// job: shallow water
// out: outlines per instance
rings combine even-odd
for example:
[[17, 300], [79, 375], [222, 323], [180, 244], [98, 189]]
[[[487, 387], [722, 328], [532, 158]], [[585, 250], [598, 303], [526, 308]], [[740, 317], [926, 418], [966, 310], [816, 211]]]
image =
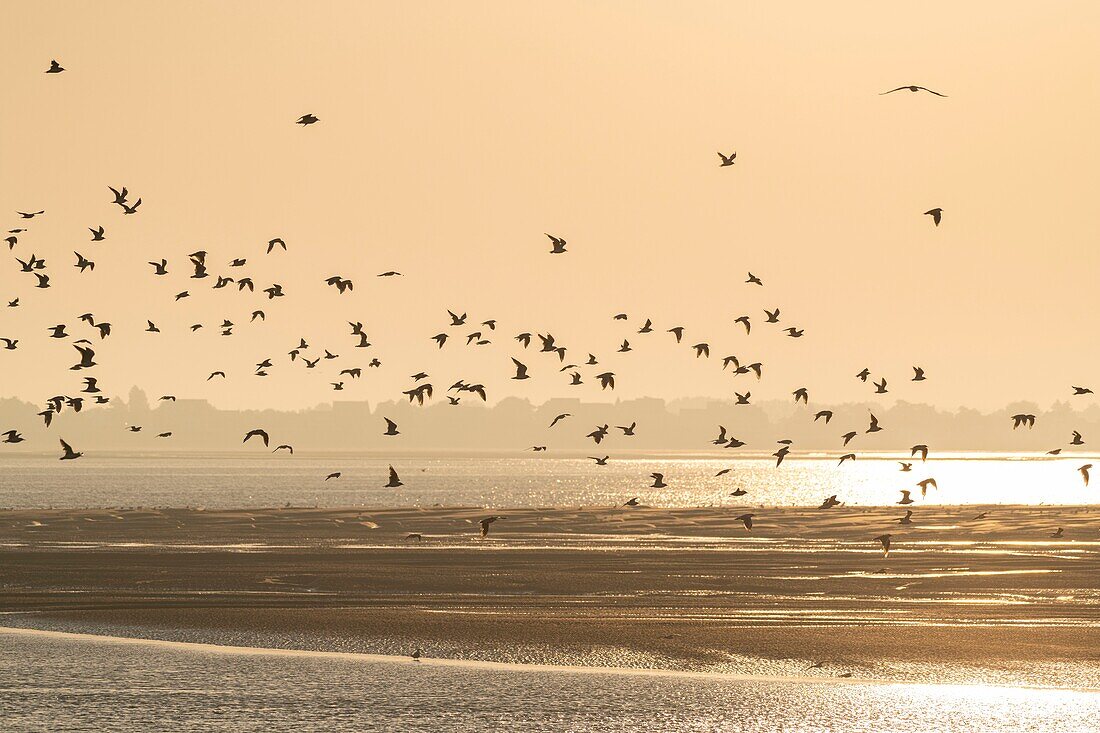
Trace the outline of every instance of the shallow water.
[[807, 682], [697, 675], [511, 668], [328, 655], [253, 653], [165, 644], [0, 633], [0, 717], [5, 731], [295, 731], [554, 731], [873, 731], [877, 733], [915, 731], [1094, 731], [1100, 716], [1100, 693], [987, 686], [885, 684], [868, 681]]
[[[52, 455], [0, 453], [0, 507], [205, 506], [209, 508], [281, 506], [429, 506], [434, 504], [511, 507], [616, 505], [633, 495], [653, 506], [706, 506], [732, 503], [777, 506], [815, 506], [832, 493], [850, 505], [888, 505], [899, 501], [901, 488], [911, 490], [916, 504], [1081, 504], [1095, 501], [1096, 492], [1085, 487], [1076, 468], [1091, 459], [1081, 456], [1050, 459], [1029, 456], [975, 454], [915, 461], [911, 472], [901, 472], [896, 456], [867, 456], [839, 467], [835, 458], [789, 458], [777, 469], [772, 458], [683, 457], [615, 457], [603, 468], [584, 458], [527, 457], [375, 455], [349, 454], [246, 456], [226, 454], [139, 455], [101, 454], [62, 464]], [[384, 488], [392, 463], [405, 485], [396, 489]], [[933, 476], [939, 485], [922, 498], [916, 482]], [[653, 471], [664, 473], [667, 489], [651, 489]], [[736, 500], [729, 493], [740, 486], [749, 494]], [[340, 470], [342, 478], [324, 481], [326, 474]], [[714, 475], [725, 467], [733, 470], [720, 478]]]

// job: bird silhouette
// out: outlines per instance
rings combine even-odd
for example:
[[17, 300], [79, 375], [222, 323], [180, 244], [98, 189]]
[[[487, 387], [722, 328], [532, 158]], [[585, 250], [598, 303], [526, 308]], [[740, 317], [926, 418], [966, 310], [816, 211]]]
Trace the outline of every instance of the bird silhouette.
[[916, 92], [923, 91], [940, 97], [944, 97], [948, 96], [922, 86], [916, 85], [904, 85], [879, 94], [880, 96], [890, 94], [898, 91], [907, 90], [911, 92]]
[[265, 447], [269, 447], [269, 435], [264, 429], [254, 429], [247, 432], [244, 437], [241, 443], [247, 443], [252, 437], [259, 437], [262, 441]]
[[924, 212], [924, 215], [928, 215], [932, 217], [934, 225], [938, 227], [941, 221], [942, 217], [943, 209], [938, 207]]
[[883, 552], [883, 556], [887, 557], [890, 551], [892, 534], [884, 534], [874, 538], [874, 541], [880, 543]]
[[737, 154], [738, 153], [734, 152], [727, 156], [721, 152], [717, 152], [721, 160], [720, 167], [728, 167], [734, 165]]
[[396, 488], [403, 485], [395, 469], [390, 464], [389, 469], [389, 476], [388, 481], [383, 488]]

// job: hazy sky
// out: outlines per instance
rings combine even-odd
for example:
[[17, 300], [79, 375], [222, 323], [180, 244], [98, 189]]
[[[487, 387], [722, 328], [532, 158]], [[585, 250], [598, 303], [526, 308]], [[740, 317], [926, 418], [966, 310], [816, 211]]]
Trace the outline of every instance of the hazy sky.
[[[36, 291], [33, 277], [0, 259], [0, 298], [21, 297], [19, 309], [0, 309], [0, 336], [21, 338], [18, 351], [0, 351], [0, 393], [36, 399], [77, 391], [82, 375], [95, 374], [109, 394], [124, 394], [133, 384], [230, 407], [300, 407], [335, 398], [390, 399], [422, 368], [443, 388], [459, 377], [488, 384], [491, 396], [599, 395], [593, 383], [572, 391], [551, 356], [524, 354], [535, 380], [510, 382], [515, 332], [551, 330], [579, 361], [590, 351], [619, 376], [618, 396], [731, 396], [734, 388], [766, 399], [806, 385], [813, 401], [860, 400], [872, 391], [851, 376], [865, 365], [891, 381], [891, 397], [989, 409], [1017, 399], [1051, 400], [1068, 396], [1070, 383], [1100, 385], [1100, 344], [1088, 321], [1097, 312], [1100, 223], [1095, 202], [1100, 164], [1100, 3], [890, 3], [570, 2], [538, 3], [115, 2], [8, 3], [3, 12], [0, 210], [5, 229], [24, 225], [13, 212], [42, 209], [13, 254], [46, 256], [54, 288]], [[65, 322], [75, 337], [94, 335], [76, 321], [87, 310], [117, 330], [98, 350], [99, 369], [74, 373], [72, 341], [47, 339], [46, 326]], [[260, 288], [279, 281], [289, 296], [276, 302], [188, 278], [187, 252], [208, 249], [212, 274], [250, 274]], [[463, 328], [442, 352], [428, 339], [447, 325], [447, 308], [500, 321], [492, 346], [466, 349]], [[301, 336], [342, 356], [309, 372], [284, 358]], [[727, 354], [766, 364], [763, 383], [721, 372], [718, 358]], [[364, 366], [374, 355], [384, 364], [338, 395], [328, 385], [340, 367]], [[110, 204], [108, 185], [125, 186], [144, 203], [133, 217]], [[807, 333], [798, 341], [763, 327], [763, 307]], [[373, 348], [353, 350], [346, 320], [364, 320]], [[356, 281], [355, 293], [341, 296], [321, 282], [335, 273]], [[551, 257], [544, 231], [568, 238], [569, 254]], [[949, 94], [877, 93], [910, 82]], [[73, 249], [96, 261], [95, 273], [77, 274]], [[250, 376], [254, 362], [278, 358], [267, 380]], [[696, 361], [687, 344], [709, 341], [713, 359]], [[172, 274], [156, 279], [146, 261], [165, 257]], [[282, 236], [291, 250], [264, 256], [265, 241]], [[224, 317], [241, 324], [231, 339], [212, 328]], [[732, 320], [743, 312], [757, 322], [748, 338]], [[680, 348], [663, 329], [682, 323], [688, 331]], [[718, 168], [717, 150], [739, 153], [735, 167]], [[946, 211], [938, 230], [922, 212], [937, 205]], [[908, 384], [913, 363], [926, 368], [929, 382]], [[103, 224], [108, 241], [91, 244], [86, 228]], [[267, 310], [267, 324], [244, 325], [256, 306]], [[765, 280], [765, 289], [742, 284], [749, 269]], [[631, 335], [648, 316], [660, 333]], [[306, 129], [293, 122], [307, 112], [322, 120]], [[214, 368], [231, 374], [224, 383], [203, 381]], [[161, 335], [143, 333], [146, 317], [161, 325]], [[232, 257], [248, 257], [246, 268], [225, 270]], [[51, 57], [68, 71], [45, 76]], [[614, 354], [625, 335], [637, 350]], [[618, 310], [631, 314], [630, 325], [610, 320]], [[375, 278], [393, 268], [405, 278]]]

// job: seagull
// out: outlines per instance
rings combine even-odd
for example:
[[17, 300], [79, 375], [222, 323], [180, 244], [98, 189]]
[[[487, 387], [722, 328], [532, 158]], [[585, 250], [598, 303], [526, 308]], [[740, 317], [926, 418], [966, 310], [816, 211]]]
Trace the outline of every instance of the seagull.
[[747, 335], [751, 332], [750, 316], [746, 315], [742, 315], [734, 320], [735, 323], [741, 323], [744, 325]]
[[36, 216], [44, 214], [45, 212], [44, 210], [40, 210], [35, 212], [15, 212], [23, 219], [32, 219]]
[[1013, 416], [1012, 417], [1014, 430], [1020, 426], [1025, 425], [1030, 429], [1035, 425], [1035, 415], [1023, 414], [1018, 414]]
[[735, 521], [740, 521], [744, 524], [745, 529], [751, 531], [753, 523], [753, 518], [756, 514], [747, 513], [734, 517]]
[[913, 503], [913, 501], [910, 497], [910, 490], [901, 490], [902, 498], [897, 503], [901, 505], [907, 505]]
[[1075, 430], [1072, 433], [1072, 439], [1069, 445], [1083, 445], [1084, 443], [1081, 433]]
[[911, 518], [913, 514], [912, 510], [907, 510], [905, 515], [897, 520], [900, 524], [907, 525], [912, 524]]
[[16, 444], [20, 442], [24, 442], [24, 439], [18, 431], [14, 430], [10, 430], [3, 433], [5, 437], [2, 442], [10, 444]]
[[135, 203], [131, 206], [124, 204], [119, 204], [123, 209], [123, 213], [126, 215], [134, 214], [142, 203], [142, 199], [139, 197]]
[[746, 495], [748, 492], [742, 488], [739, 487], [729, 494], [731, 496], [738, 497]]
[[609, 456], [605, 456], [602, 458], [589, 456], [588, 459], [595, 461], [595, 465], [600, 466], [607, 466], [608, 462]]
[[[405, 536], [405, 541], [414, 540], [414, 538], [417, 542], [421, 542], [423, 538], [420, 533], [410, 533]], [[414, 651], [413, 659], [418, 661], [419, 657], [420, 651], [419, 648], [415, 653]]]
[[302, 116], [296, 121], [296, 124], [306, 126], [314, 124], [318, 122], [319, 118], [310, 113]]
[[254, 429], [247, 432], [244, 437], [242, 443], [246, 442], [253, 437], [259, 437], [262, 441], [265, 447], [269, 447], [269, 435], [264, 429]]
[[680, 343], [683, 335], [684, 327], [680, 326], [676, 326], [667, 330], [666, 332], [671, 333], [675, 336], [677, 343]]
[[625, 507], [634, 507], [639, 506], [639, 501], [638, 497], [633, 497], [630, 499], [621, 506]]
[[282, 444], [273, 449], [272, 454], [280, 450], [287, 450], [292, 456], [294, 452], [293, 447], [287, 444]]
[[796, 404], [800, 399], [804, 404], [808, 404], [808, 392], [806, 388], [802, 387], [796, 390], [792, 393], [795, 399]]
[[[718, 437], [714, 440], [710, 442], [715, 445], [722, 445], [727, 443], [728, 441], [726, 428], [720, 424], [719, 427], [720, 431]], [[725, 469], [726, 472], [730, 469]]]
[[95, 266], [95, 262], [87, 259], [78, 252], [74, 251], [74, 255], [77, 257], [77, 261], [74, 266], [80, 269], [82, 274], [86, 269], [94, 271]]
[[837, 465], [839, 466], [843, 464], [847, 460], [852, 460], [852, 461], [856, 460], [856, 454], [852, 453], [848, 453], [840, 457]]
[[652, 483], [651, 488], [656, 488], [658, 489], [667, 487], [667, 485], [664, 481], [664, 477], [663, 473], [656, 472], [651, 474], [651, 476], [654, 480], [653, 485]]
[[493, 515], [479, 520], [479, 523], [481, 527], [481, 536], [484, 537], [488, 535], [490, 525], [496, 521], [506, 517]]
[[899, 461], [900, 469], [903, 472], [911, 472], [913, 463], [908, 462], [903, 462]]
[[1089, 394], [1093, 394], [1093, 391], [1089, 388], [1077, 386], [1073, 386], [1073, 396], [1077, 396]]
[[511, 359], [516, 368], [516, 375], [510, 378], [514, 380], [525, 380], [530, 378], [528, 374], [528, 368], [523, 364], [514, 358]]
[[89, 231], [92, 233], [93, 237], [91, 241], [94, 242], [103, 241], [105, 231], [103, 226], [99, 226], [97, 229], [89, 228]]
[[890, 94], [898, 91], [905, 90], [916, 93], [917, 92], [922, 91], [942, 97], [948, 97], [945, 95], [922, 86], [916, 85], [904, 85], [879, 94], [880, 96]]
[[1052, 538], [1060, 538], [1063, 536], [1064, 530], [1063, 528], [1059, 527], [1057, 530], [1049, 535]]
[[343, 473], [339, 472], [334, 472], [327, 475], [324, 480], [327, 481], [331, 479], [339, 479]]
[[561, 413], [554, 418], [548, 427], [552, 428], [560, 421], [568, 417], [571, 417], [571, 413]]
[[941, 221], [943, 209], [938, 207], [924, 212], [924, 215], [932, 216], [934, 225], [938, 227]]
[[595, 376], [600, 380], [601, 389], [605, 390], [608, 388], [615, 389], [615, 374], [611, 372], [606, 372]]
[[876, 388], [875, 391], [876, 394], [884, 394], [888, 392], [887, 387], [887, 381], [884, 376], [880, 382], [872, 382]]
[[884, 534], [874, 538], [874, 540], [880, 543], [882, 547], [884, 557], [888, 556], [890, 548], [892, 534]]
[[1089, 471], [1092, 467], [1092, 463], [1088, 464], [1085, 464], [1079, 467], [1078, 470], [1082, 477], [1085, 485], [1087, 487], [1089, 483]]
[[2, 347], [6, 350], [16, 350], [19, 339], [0, 338], [0, 341], [4, 342], [4, 347]]
[[552, 249], [549, 253], [554, 254], [565, 253], [566, 251], [565, 247], [568, 242], [564, 239], [560, 238], [550, 234], [545, 234], [550, 240], [552, 244]]
[[287, 251], [287, 246], [285, 242], [282, 238], [274, 238], [268, 241], [266, 253], [269, 254], [277, 247], [281, 247], [283, 251]]
[[852, 431], [842, 435], [843, 441], [843, 445], [845, 446], [859, 433]]
[[821, 418], [824, 418], [826, 425], [829, 423], [833, 416], [833, 412], [829, 410], [823, 410], [816, 413], [814, 417], [814, 422]]
[[750, 404], [751, 391], [747, 391], [745, 394], [734, 392], [737, 399], [736, 405], [746, 405]]
[[919, 444], [911, 447], [911, 457], [915, 457], [919, 453], [921, 454], [921, 458], [922, 462], [927, 461], [928, 453], [928, 446], [924, 444]]
[[825, 499], [819, 508], [822, 509], [828, 509], [840, 505], [840, 503], [837, 498], [837, 495], [831, 495]]
[[43, 73], [51, 74], [55, 74], [60, 73], [65, 71], [65, 68], [59, 65], [59, 63], [55, 60], [51, 60], [50, 67]]
[[58, 460], [74, 460], [79, 458], [84, 455], [83, 452], [74, 452], [71, 446], [65, 441], [62, 438], [59, 442], [64, 454]]
[[872, 413], [870, 416], [870, 422], [869, 427], [866, 433], [872, 433], [881, 431], [882, 429], [879, 425], [878, 419]]
[[709, 358], [710, 354], [710, 349], [709, 344], [705, 343], [699, 343], [691, 347], [695, 350], [696, 358], [703, 357]]
[[914, 376], [911, 381], [925, 381], [926, 377], [923, 368], [915, 366], [913, 366]]
[[615, 426], [619, 429], [623, 431], [624, 436], [635, 436], [636, 421], [627, 426]]
[[938, 489], [938, 484], [934, 478], [928, 478], [921, 481], [917, 484], [921, 489], [922, 498], [926, 496], [927, 491], [929, 487]]
[[400, 480], [398, 475], [391, 464], [389, 467], [389, 478], [388, 482], [383, 488], [396, 488], [402, 486], [403, 484]]
[[720, 167], [728, 167], [734, 165], [737, 154], [738, 153], [734, 152], [727, 156], [721, 152], [717, 152], [721, 160]]
[[386, 424], [386, 432], [382, 435], [391, 436], [395, 436], [399, 434], [396, 423], [388, 418], [383, 417]]

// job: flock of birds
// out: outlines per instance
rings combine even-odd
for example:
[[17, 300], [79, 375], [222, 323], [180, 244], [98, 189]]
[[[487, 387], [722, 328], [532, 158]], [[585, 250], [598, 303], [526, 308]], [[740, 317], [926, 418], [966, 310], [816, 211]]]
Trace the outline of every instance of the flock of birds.
[[[533, 350], [551, 361], [557, 356], [556, 371], [567, 374], [573, 387], [584, 384], [587, 375], [603, 390], [615, 390], [617, 373], [603, 367], [594, 353], [572, 362], [572, 352], [552, 334], [523, 332], [511, 337], [524, 352]], [[235, 256], [222, 272], [209, 272], [215, 266], [207, 250], [190, 252], [185, 266], [196, 286], [213, 277], [212, 289], [234, 288], [254, 294], [259, 286], [242, 271], [249, 259]], [[9, 229], [5, 240], [21, 272], [33, 275], [36, 290], [52, 288], [46, 260], [33, 252], [25, 254], [20, 238], [30, 233], [33, 220], [46, 214], [45, 210], [16, 211], [22, 225]], [[430, 337], [440, 349], [464, 337], [466, 347], [490, 346], [498, 328], [496, 318], [468, 325], [469, 315], [449, 310], [441, 331]], [[86, 401], [96, 405], [109, 402], [95, 376], [84, 376], [80, 394], [49, 396], [39, 414], [47, 428], [65, 408], [80, 413]], [[69, 369], [79, 371], [97, 368], [95, 343], [86, 337], [74, 338], [66, 323], [47, 327], [50, 338], [70, 341], [80, 358]], [[307, 370], [342, 357], [324, 348], [319, 355], [303, 337], [287, 353], [290, 362], [300, 361]], [[468, 395], [487, 401], [487, 386], [477, 380], [458, 379], [444, 393], [449, 405], [456, 405]], [[721, 357], [721, 368], [737, 376], [750, 375], [762, 380], [764, 364], [730, 355]], [[420, 406], [433, 399], [435, 390], [426, 372], [411, 375], [412, 384], [402, 394]], [[138, 215], [143, 198], [132, 199], [128, 188], [108, 186], [121, 216]], [[781, 324], [781, 309], [763, 310], [764, 319], [741, 313], [731, 322], [750, 336], [754, 323]], [[112, 336], [112, 323], [85, 312], [76, 319], [94, 330], [101, 341]], [[632, 352], [631, 338], [646, 338], [658, 330], [648, 317], [617, 348], [618, 355]], [[844, 448], [861, 434], [874, 434], [885, 429], [871, 412], [866, 429], [851, 429], [840, 436]], [[863, 368], [854, 377], [873, 386], [875, 395], [889, 393], [888, 379]], [[730, 450], [747, 445], [720, 425], [711, 444]], [[353, 349], [366, 349], [372, 346], [361, 322], [348, 322]], [[362, 378], [363, 368], [350, 366], [340, 369], [331, 389], [342, 392], [347, 381]], [[149, 261], [151, 279], [160, 280], [176, 270], [174, 264], [163, 258]], [[354, 282], [336, 273], [322, 282], [341, 295], [354, 291]], [[596, 425], [586, 436], [598, 447], [612, 435], [610, 424]], [[288, 251], [287, 241], [276, 236], [263, 244], [263, 256]], [[510, 355], [516, 382], [533, 378], [527, 363]], [[551, 255], [568, 254], [568, 240], [547, 232]], [[792, 450], [793, 440], [779, 439], [774, 454], [777, 469]], [[259, 289], [268, 301], [288, 296], [282, 284], [275, 282]], [[257, 440], [270, 449], [271, 436], [261, 427], [246, 432], [242, 443]], [[686, 326], [676, 325], [661, 330], [677, 344], [688, 343]], [[94, 274], [96, 262], [74, 250], [78, 272]], [[711, 359], [711, 348], [707, 340], [689, 344], [696, 359]], [[267, 357], [255, 363], [254, 377], [266, 377], [275, 366], [273, 358]], [[63, 461], [77, 460], [85, 454], [59, 438]], [[1012, 429], [1034, 427], [1036, 415], [1014, 414]], [[881, 94], [905, 91], [947, 96], [918, 85], [906, 85]], [[792, 391], [793, 402], [809, 406], [811, 396], [804, 386]], [[88, 227], [92, 244], [107, 241], [105, 226]], [[217, 326], [222, 336], [232, 336], [239, 325], [228, 317]], [[925, 463], [930, 455], [928, 445], [913, 445], [910, 456]], [[401, 435], [398, 424], [387, 416], [382, 436], [395, 437]], [[25, 442], [17, 428], [2, 433], [5, 445]], [[822, 409], [813, 413], [812, 421], [830, 425], [834, 412]], [[624, 440], [636, 435], [637, 422], [614, 428]], [[915, 483], [924, 497], [929, 488], [938, 489], [935, 478], [926, 477]], [[890, 552], [892, 534], [885, 533], [874, 538], [886, 556]], [[487, 536], [491, 525], [504, 517], [494, 515], [480, 519], [481, 535]], [[18, 350], [20, 338], [0, 337], [1, 350]], [[935, 207], [924, 212], [938, 228], [943, 218], [943, 208]], [[751, 404], [752, 391], [735, 392], [734, 406]], [[395, 488], [404, 485], [391, 465], [385, 488]], [[793, 325], [781, 327], [788, 338], [802, 338], [805, 329]], [[719, 153], [721, 167], [735, 166], [737, 153]], [[744, 285], [763, 289], [764, 280], [749, 271]], [[295, 123], [307, 127], [321, 122], [315, 114], [302, 115]], [[565, 412], [553, 418], [546, 430], [553, 430], [573, 416]], [[914, 365], [910, 382], [919, 383], [927, 379], [924, 369]], [[651, 488], [666, 488], [665, 474], [653, 472]], [[754, 513], [736, 516], [746, 530], [752, 530]], [[912, 489], [901, 490], [900, 506], [913, 504]], [[822, 510], [841, 505], [835, 494], [824, 499]], [[248, 323], [268, 318], [263, 308], [254, 309]], [[280, 442], [271, 452], [295, 453], [292, 445]], [[1077, 468], [1087, 487], [1092, 463]], [[598, 466], [608, 466], [610, 455], [588, 457]], [[45, 73], [58, 74], [66, 70], [54, 59]], [[857, 454], [851, 451], [839, 457], [838, 466], [857, 459]], [[205, 380], [227, 379], [225, 370], [212, 371]], [[1073, 386], [1073, 396], [1093, 394], [1088, 387]], [[191, 297], [190, 288], [174, 294], [176, 303]], [[154, 335], [161, 329], [150, 319], [143, 330]], [[1077, 447], [1085, 442], [1076, 430], [1069, 444]], [[912, 524], [912, 509], [897, 521], [902, 525]], [[393, 270], [379, 273], [377, 277], [402, 277], [402, 273]], [[900, 462], [901, 472], [912, 472], [914, 462]], [[623, 507], [640, 506], [639, 497], [631, 497]], [[367, 369], [383, 366], [378, 358], [369, 359]], [[21, 307], [19, 296], [7, 302], [7, 308]], [[629, 322], [627, 313], [616, 313], [612, 320]], [[323, 481], [340, 479], [341, 471], [330, 472]], [[155, 437], [169, 440], [173, 431], [161, 431]], [[546, 452], [548, 445], [534, 445], [531, 451]], [[142, 432], [142, 426], [125, 425], [127, 431]], [[206, 326], [197, 322], [189, 327], [192, 333]], [[739, 498], [747, 493], [739, 488], [729, 495]], [[175, 401], [175, 395], [162, 395], [160, 401]], [[471, 328], [469, 334], [454, 331]], [[1059, 455], [1061, 447], [1048, 452]], [[408, 539], [421, 539], [415, 532]]]

